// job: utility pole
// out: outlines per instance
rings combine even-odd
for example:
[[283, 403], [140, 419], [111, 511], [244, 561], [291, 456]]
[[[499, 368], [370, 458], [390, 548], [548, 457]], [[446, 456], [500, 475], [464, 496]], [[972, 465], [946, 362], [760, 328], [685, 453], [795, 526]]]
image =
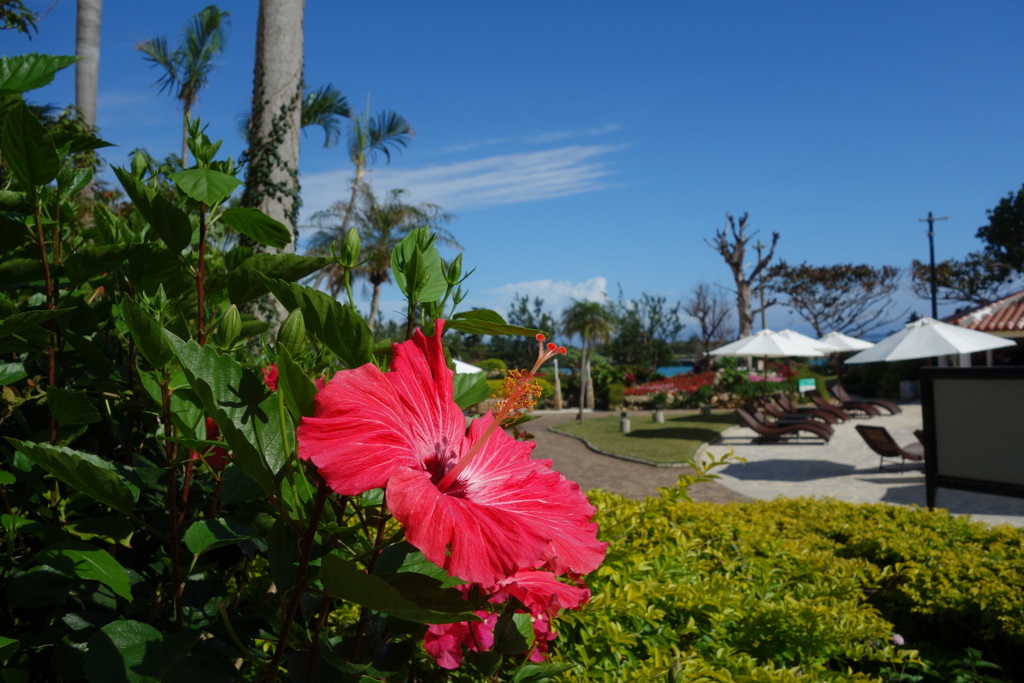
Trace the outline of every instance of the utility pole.
[[[764, 271], [762, 270], [760, 277], [759, 290], [761, 313], [762, 330], [767, 329], [766, 320], [766, 312], [764, 286]], [[761, 263], [762, 249], [766, 247], [760, 240], [754, 246], [758, 254], [758, 263]]]
[[946, 220], [949, 216], [935, 217], [930, 210], [926, 218], [919, 218], [918, 222], [928, 222], [928, 232], [930, 255], [930, 278], [931, 300], [931, 317], [938, 320], [937, 311], [937, 296], [936, 271], [934, 249], [934, 230], [933, 225], [935, 220]]

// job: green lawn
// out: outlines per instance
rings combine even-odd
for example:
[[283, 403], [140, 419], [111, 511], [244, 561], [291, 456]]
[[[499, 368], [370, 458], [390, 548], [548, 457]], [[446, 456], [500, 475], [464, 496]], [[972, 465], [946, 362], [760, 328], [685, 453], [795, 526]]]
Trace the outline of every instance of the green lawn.
[[706, 417], [688, 412], [666, 411], [665, 423], [654, 423], [651, 411], [629, 413], [632, 431], [627, 435], [620, 432], [620, 416], [598, 417], [585, 419], [582, 425], [573, 421], [555, 426], [554, 430], [586, 439], [596, 449], [643, 460], [655, 464], [671, 464], [684, 463], [690, 460], [700, 445], [712, 441], [724, 430], [738, 423], [732, 411], [719, 413]]

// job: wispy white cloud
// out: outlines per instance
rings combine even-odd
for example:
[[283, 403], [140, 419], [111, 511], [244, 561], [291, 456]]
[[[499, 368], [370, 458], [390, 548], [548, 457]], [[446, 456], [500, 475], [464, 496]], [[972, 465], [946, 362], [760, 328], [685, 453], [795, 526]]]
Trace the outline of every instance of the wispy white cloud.
[[524, 144], [528, 145], [549, 144], [579, 137], [591, 137], [605, 135], [619, 130], [622, 126], [612, 123], [576, 131], [552, 131], [520, 138], [504, 137], [487, 138], [458, 145], [442, 148], [439, 152], [443, 154], [460, 153], [495, 145], [508, 144]]
[[556, 317], [575, 300], [597, 301], [602, 302], [606, 300], [607, 280], [604, 276], [597, 276], [581, 282], [573, 282], [569, 280], [557, 281], [550, 279], [511, 283], [476, 293], [471, 287], [470, 295], [463, 304], [462, 308], [488, 308], [506, 316], [514, 299], [518, 296], [525, 296], [532, 300], [537, 297], [543, 300], [545, 310], [552, 312]]
[[[374, 170], [372, 176], [374, 188], [379, 193], [396, 188], [408, 189], [411, 201], [436, 203], [448, 210], [475, 209], [487, 206], [543, 200], [594, 191], [612, 186], [609, 177], [613, 173], [605, 157], [626, 147], [622, 145], [594, 145], [590, 146], [570, 146], [541, 151], [492, 156], [480, 159], [414, 169], [389, 168]], [[304, 216], [326, 207], [343, 195], [351, 172], [346, 170], [302, 176]]]
[[443, 154], [467, 152], [484, 147], [502, 144], [506, 144], [514, 142], [514, 138], [489, 138], [481, 140], [443, 148], [439, 151]]

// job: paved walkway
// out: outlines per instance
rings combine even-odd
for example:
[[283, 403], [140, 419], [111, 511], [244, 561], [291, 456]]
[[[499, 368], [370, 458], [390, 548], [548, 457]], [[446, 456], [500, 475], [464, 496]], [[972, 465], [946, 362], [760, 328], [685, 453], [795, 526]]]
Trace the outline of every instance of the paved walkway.
[[[838, 425], [829, 444], [807, 437], [781, 444], [755, 444], [753, 430], [737, 427], [725, 431], [720, 441], [707, 447], [710, 454], [721, 455], [731, 450], [747, 461], [716, 470], [718, 481], [691, 486], [689, 495], [696, 501], [726, 502], [738, 500], [825, 496], [852, 502], [886, 502], [896, 504], [926, 506], [924, 479], [921, 463], [908, 463], [906, 472], [878, 472], [878, 457], [868, 448], [854, 428], [857, 423], [884, 425], [900, 444], [916, 442], [912, 432], [922, 426], [920, 404], [905, 404], [900, 415], [885, 415]], [[554, 467], [586, 489], [601, 488], [635, 498], [656, 494], [656, 488], [673, 485], [681, 473], [679, 469], [654, 467], [598, 454], [576, 439], [548, 431], [547, 427], [572, 420], [572, 413], [544, 413], [527, 427], [538, 443], [534, 457], [552, 458]], [[1024, 499], [939, 488], [936, 500], [937, 506], [993, 524], [1005, 523], [1024, 528]]]

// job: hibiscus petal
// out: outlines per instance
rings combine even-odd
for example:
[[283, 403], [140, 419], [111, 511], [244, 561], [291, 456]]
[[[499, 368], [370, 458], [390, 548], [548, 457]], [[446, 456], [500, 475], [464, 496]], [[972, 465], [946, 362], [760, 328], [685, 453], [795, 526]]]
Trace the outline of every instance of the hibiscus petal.
[[[388, 484], [387, 501], [394, 516], [406, 526], [407, 539], [431, 561], [466, 581], [490, 585], [519, 571], [551, 557], [559, 570], [583, 573], [597, 567], [604, 555], [605, 544], [596, 541], [596, 525], [590, 522], [594, 509], [577, 486], [549, 468], [549, 463], [528, 458], [535, 444], [516, 441], [499, 429], [493, 433], [448, 492], [441, 493], [426, 472], [411, 470], [396, 474]], [[494, 417], [487, 415], [473, 422], [463, 450], [483, 436]], [[574, 542], [584, 547], [578, 550], [567, 547]]]
[[542, 613], [553, 617], [562, 609], [577, 609], [589, 600], [590, 592], [587, 588], [561, 583], [552, 572], [524, 569], [512, 576], [487, 589], [486, 592], [495, 594], [491, 601], [499, 601], [504, 596], [514, 597], [535, 616]]
[[464, 417], [452, 398], [451, 372], [445, 365], [439, 339], [424, 337], [418, 330], [413, 340], [394, 346], [393, 372], [384, 373], [371, 364], [340, 372], [316, 395], [314, 417], [303, 418], [297, 430], [299, 458], [313, 462], [332, 490], [342, 495], [357, 495], [373, 488], [383, 487], [397, 470], [418, 467], [430, 457], [449, 457], [461, 445], [465, 422]]

